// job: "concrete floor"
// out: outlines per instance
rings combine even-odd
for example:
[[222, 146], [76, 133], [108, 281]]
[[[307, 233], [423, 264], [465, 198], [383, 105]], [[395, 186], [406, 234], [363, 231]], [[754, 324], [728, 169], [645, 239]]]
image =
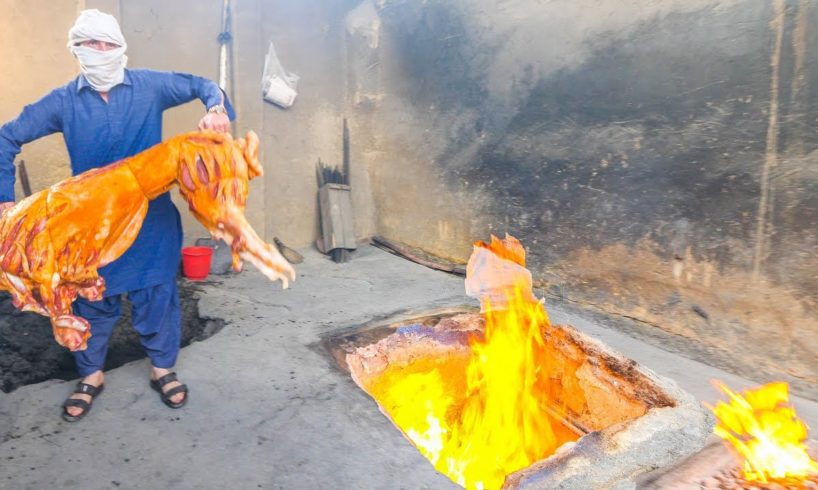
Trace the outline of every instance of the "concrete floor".
[[[337, 366], [318, 343], [322, 335], [404, 312], [475, 303], [463, 293], [463, 279], [408, 262], [372, 247], [362, 247], [347, 264], [336, 264], [316, 252], [305, 250], [306, 262], [297, 266], [298, 280], [285, 292], [252, 270], [206, 283], [200, 306], [201, 315], [227, 319], [228, 325], [212, 339], [185, 347], [176, 369], [191, 388], [190, 404], [180, 410], [167, 409], [148, 386], [148, 361], [133, 362], [107, 373], [105, 390], [86, 419], [72, 425], [61, 420], [58, 409], [74, 382], [53, 381], [24, 387], [0, 398], [0, 488], [136, 488], [431, 489], [456, 488], [447, 478], [437, 473]], [[579, 313], [546, 304], [553, 323], [570, 323], [660, 374], [672, 378], [701, 400], [712, 402], [719, 397], [708, 381], [717, 378], [738, 389], [757, 384], [633, 339]], [[818, 403], [795, 400], [800, 414], [814, 427], [818, 427]]]

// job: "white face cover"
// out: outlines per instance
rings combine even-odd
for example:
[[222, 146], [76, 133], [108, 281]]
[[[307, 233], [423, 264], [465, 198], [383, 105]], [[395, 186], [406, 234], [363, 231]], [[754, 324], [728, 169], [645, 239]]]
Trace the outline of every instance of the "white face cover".
[[79, 46], [75, 46], [71, 50], [79, 62], [80, 68], [83, 75], [91, 86], [96, 90], [100, 92], [107, 92], [116, 85], [122, 83], [124, 76], [124, 71], [127, 61], [127, 57], [125, 54], [126, 47], [121, 47], [113, 50], [105, 51], [100, 51], [93, 48]]
[[[113, 16], [103, 13], [95, 9], [89, 9], [81, 12], [74, 25], [69, 32], [68, 47], [79, 62], [81, 72], [91, 86], [99, 92], [106, 92], [124, 80], [124, 69], [127, 63], [127, 57], [125, 53], [127, 46], [117, 21]], [[119, 45], [115, 50], [101, 51], [89, 47], [77, 46], [77, 44], [89, 40], [103, 41]]]

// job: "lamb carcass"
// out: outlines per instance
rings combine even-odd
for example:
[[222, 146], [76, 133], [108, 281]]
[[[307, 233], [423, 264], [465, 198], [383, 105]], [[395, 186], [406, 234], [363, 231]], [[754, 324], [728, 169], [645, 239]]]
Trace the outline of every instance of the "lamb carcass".
[[234, 139], [228, 134], [204, 131], [182, 134], [126, 159], [70, 178], [32, 195], [0, 215], [0, 288], [10, 292], [15, 306], [24, 311], [32, 311], [50, 317], [56, 342], [74, 351], [86, 349], [90, 331], [87, 320], [72, 314], [72, 304], [78, 295], [90, 300], [101, 299], [106, 286], [98, 273], [98, 268], [110, 263], [123, 254], [135, 240], [148, 209], [148, 202], [177, 184], [192, 213], [211, 233], [231, 246], [234, 270], [240, 270], [243, 259], [251, 262], [272, 281], [281, 280], [285, 289], [296, 273], [274, 246], [264, 242], [250, 226], [244, 215], [249, 179], [262, 175], [262, 168], [258, 160], [258, 137], [251, 131], [244, 138]]

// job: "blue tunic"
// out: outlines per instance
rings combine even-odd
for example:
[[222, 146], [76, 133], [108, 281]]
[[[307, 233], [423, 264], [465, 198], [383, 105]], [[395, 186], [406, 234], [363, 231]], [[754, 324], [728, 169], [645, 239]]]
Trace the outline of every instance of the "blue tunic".
[[[52, 133], [62, 132], [71, 161], [73, 175], [129, 157], [161, 142], [162, 132], [162, 114], [164, 110], [198, 98], [209, 108], [220, 103], [226, 105], [231, 121], [235, 116], [229, 102], [215, 83], [203, 78], [187, 74], [146, 70], [125, 70], [124, 82], [110, 89], [107, 104], [81, 75], [67, 84], [54, 90], [38, 101], [26, 107], [17, 118], [0, 127], [0, 202], [14, 201], [14, 171], [13, 161], [23, 144]], [[182, 230], [179, 214], [168, 192], [151, 201], [142, 227], [134, 243], [120, 258], [99, 270], [106, 283], [106, 297], [159, 284], [173, 278], [178, 270], [182, 240]]]

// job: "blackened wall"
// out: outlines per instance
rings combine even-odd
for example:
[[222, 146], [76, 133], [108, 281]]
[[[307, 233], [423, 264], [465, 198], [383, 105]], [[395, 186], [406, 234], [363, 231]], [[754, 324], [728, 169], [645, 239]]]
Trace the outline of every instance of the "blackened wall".
[[377, 68], [356, 90], [370, 94], [358, 106], [358, 121], [372, 129], [370, 170], [381, 233], [437, 253], [466, 259], [473, 240], [507, 232], [519, 237], [529, 251], [529, 264], [542, 283], [557, 293], [639, 319], [692, 340], [729, 362], [805, 386], [818, 381], [818, 301], [816, 127], [818, 119], [818, 6], [806, 0], [527, 1], [437, 0], [410, 2], [385, 0], [365, 6], [379, 23], [379, 41], [366, 56], [376, 58]]

